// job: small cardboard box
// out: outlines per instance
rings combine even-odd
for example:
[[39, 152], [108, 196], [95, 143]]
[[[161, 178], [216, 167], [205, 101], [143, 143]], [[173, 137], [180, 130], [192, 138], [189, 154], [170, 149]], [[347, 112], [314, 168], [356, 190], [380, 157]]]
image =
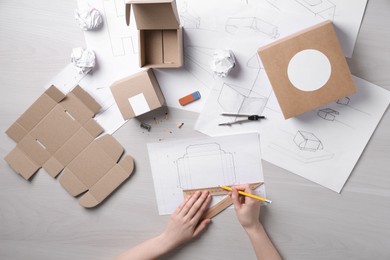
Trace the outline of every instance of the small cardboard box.
[[75, 195], [85, 192], [79, 199], [80, 204], [85, 207], [94, 207], [102, 201], [133, 172], [133, 159], [129, 156], [120, 157], [124, 150], [112, 136], [107, 135], [95, 140], [103, 131], [102, 127], [92, 118], [101, 106], [86, 92], [79, 85], [66, 96], [53, 85], [32, 104], [5, 133], [18, 144], [5, 158], [11, 168], [27, 180], [42, 167], [54, 178], [63, 170], [60, 181], [66, 190]]
[[164, 104], [165, 100], [152, 69], [147, 69], [115, 82], [110, 87], [115, 100], [124, 119], [127, 120], [145, 113], [160, 107]]
[[277, 98], [285, 118], [290, 118], [350, 95], [357, 91], [353, 82], [350, 71], [347, 64], [335, 32], [331, 21], [325, 21], [316, 25], [287, 37], [260, 48], [258, 52]]
[[181, 28], [175, 0], [131, 0], [126, 2], [126, 21], [128, 26], [130, 23], [130, 17], [131, 5], [133, 8], [133, 12], [135, 17], [137, 28], [139, 31], [139, 41], [140, 67], [151, 68], [177, 68], [183, 66], [183, 45], [182, 28]]

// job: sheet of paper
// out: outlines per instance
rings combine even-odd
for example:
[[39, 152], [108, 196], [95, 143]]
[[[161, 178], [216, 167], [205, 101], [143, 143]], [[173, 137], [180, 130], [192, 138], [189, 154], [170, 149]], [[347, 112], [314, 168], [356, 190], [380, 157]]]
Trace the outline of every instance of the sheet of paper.
[[268, 0], [273, 2], [275, 6], [284, 11], [295, 12], [305, 15], [317, 16], [325, 20], [328, 19], [333, 21], [339, 39], [343, 50], [346, 57], [352, 57], [353, 52], [367, 3], [367, 0]]
[[[250, 32], [246, 31], [237, 31], [238, 36], [231, 45], [234, 52], [237, 63], [234, 74], [226, 78], [216, 80], [214, 87], [211, 91], [204, 107], [195, 126], [195, 129], [212, 136], [223, 134], [236, 133], [240, 126], [224, 127], [218, 126], [218, 124], [237, 120], [235, 117], [231, 117], [221, 116], [222, 113], [251, 114], [264, 115], [268, 119], [246, 125], [247, 130], [257, 131], [260, 129], [267, 128], [284, 119], [268, 78], [262, 63], [258, 56], [257, 51], [259, 47], [274, 40], [273, 38], [267, 37], [259, 37], [264, 34], [256, 31]], [[282, 13], [276, 10], [265, 9], [259, 10], [252, 8], [244, 13], [240, 13], [239, 17], [255, 17], [255, 19], [266, 18], [274, 24], [277, 37], [279, 38], [284, 37], [303, 29], [315, 25], [323, 20], [315, 17], [310, 18], [295, 14], [287, 13]]]
[[213, 90], [197, 123], [196, 129], [211, 136], [223, 134], [241, 133], [247, 131], [258, 131], [261, 135], [262, 154], [265, 160], [334, 191], [340, 192], [348, 178], [390, 102], [390, 92], [357, 77], [353, 77], [357, 88], [357, 93], [349, 97], [346, 97], [328, 105], [314, 110], [297, 117], [285, 120], [277, 106], [272, 109], [266, 107], [263, 114], [267, 119], [256, 122], [251, 122], [240, 125], [226, 126], [218, 126], [219, 122], [229, 120], [218, 115], [221, 111], [218, 101], [219, 85]]
[[[264, 182], [261, 160], [260, 145], [260, 136], [256, 133], [249, 133], [238, 135], [209, 138], [185, 139], [176, 141], [153, 143], [147, 145], [148, 149], [155, 190], [159, 213], [160, 215], [171, 214], [182, 201], [184, 189], [192, 189], [214, 187], [221, 185], [230, 185], [260, 182]], [[265, 188], [263, 184], [255, 192], [261, 196], [265, 197]], [[214, 204], [219, 198], [213, 198]]]
[[[260, 67], [256, 64], [248, 70], [246, 64], [251, 57], [255, 55], [255, 50], [262, 45], [303, 28], [301, 20], [307, 21], [304, 25], [309, 26], [314, 21], [321, 21], [321, 19], [298, 15], [290, 15], [277, 9], [267, 1], [250, 2], [246, 1], [231, 1], [215, 0], [211, 2], [206, 0], [181, 0], [177, 1], [181, 24], [184, 28], [184, 67], [177, 70], [154, 70], [169, 106], [196, 112], [200, 112], [215, 82], [220, 79], [209, 69], [215, 49], [231, 49], [235, 55], [245, 49], [247, 44], [251, 45], [251, 56], [244, 61], [238, 61], [230, 76], [234, 81], [245, 85], [248, 81], [243, 74], [257, 74]], [[180, 98], [195, 91], [200, 91], [202, 99], [183, 107], [177, 102]], [[292, 19], [281, 28], [279, 20], [283, 17]], [[237, 39], [241, 39], [240, 44], [234, 44]], [[256, 59], [250, 62], [256, 63]]]

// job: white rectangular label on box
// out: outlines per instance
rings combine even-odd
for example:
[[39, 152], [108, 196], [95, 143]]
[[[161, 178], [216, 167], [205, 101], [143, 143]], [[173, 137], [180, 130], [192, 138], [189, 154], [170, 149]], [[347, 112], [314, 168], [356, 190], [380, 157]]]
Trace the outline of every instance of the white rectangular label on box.
[[150, 111], [150, 108], [143, 93], [140, 93], [140, 94], [133, 96], [128, 99], [131, 106], [134, 112], [135, 116], [137, 116], [145, 113]]

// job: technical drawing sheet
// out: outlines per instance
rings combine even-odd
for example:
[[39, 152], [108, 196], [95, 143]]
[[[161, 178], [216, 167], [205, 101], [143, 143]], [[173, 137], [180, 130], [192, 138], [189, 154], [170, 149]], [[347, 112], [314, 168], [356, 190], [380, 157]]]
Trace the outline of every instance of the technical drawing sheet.
[[[186, 139], [175, 141], [152, 143], [147, 144], [159, 213], [160, 215], [171, 214], [183, 200], [183, 190], [188, 189], [196, 189], [212, 187], [216, 187], [222, 185], [232, 185], [261, 182], [264, 182], [261, 160], [260, 145], [260, 137], [258, 133], [249, 133], [231, 136], [210, 137], [191, 139]], [[265, 197], [265, 188], [263, 184], [254, 191], [259, 195]], [[217, 202], [224, 196], [213, 196], [213, 203]]]
[[[353, 77], [357, 90], [355, 94], [296, 117], [285, 120], [282, 115], [280, 109], [275, 106], [271, 108], [266, 107], [263, 112], [267, 119], [254, 122], [229, 126], [217, 126], [221, 122], [230, 120], [219, 116], [221, 109], [217, 99], [213, 99], [211, 94], [206, 104], [204, 112], [200, 116], [197, 123], [196, 130], [211, 136], [224, 134], [241, 133], [247, 131], [258, 131], [261, 135], [261, 143], [263, 159], [336, 192], [341, 192], [343, 187], [389, 104], [390, 100], [390, 92], [382, 88], [357, 77]], [[216, 93], [222, 93], [217, 88]], [[208, 116], [214, 114], [214, 119]], [[211, 109], [220, 109], [215, 112]]]
[[373, 84], [353, 76], [357, 89], [357, 93], [297, 117], [285, 121], [265, 132], [262, 139], [263, 157], [268, 161], [305, 178], [340, 193], [344, 185], [387, 108], [390, 101], [390, 92]]
[[[184, 28], [183, 32], [184, 42], [184, 64], [183, 68], [172, 70], [156, 69], [155, 73], [166, 99], [167, 105], [178, 108], [200, 113], [215, 82], [220, 79], [212, 73], [210, 66], [215, 49], [231, 49], [236, 56], [240, 52], [251, 56], [241, 58], [237, 60], [236, 68], [233, 69], [229, 78], [240, 84], [246, 84], [255, 78], [260, 69], [256, 59], [256, 50], [261, 46], [291, 33], [301, 30], [322, 20], [322, 18], [284, 12], [277, 8], [269, 1], [215, 0], [211, 1], [203, 0], [176, 0], [181, 24]], [[198, 90], [203, 98], [184, 107], [179, 105], [178, 99]], [[248, 79], [243, 75], [249, 75]], [[247, 45], [252, 45], [247, 49]]]
[[352, 55], [359, 31], [367, 3], [367, 0], [268, 0], [273, 2], [277, 7], [284, 11], [295, 12], [305, 15], [309, 15], [319, 17], [325, 20], [328, 19], [333, 21], [340, 42], [345, 56], [350, 58]]

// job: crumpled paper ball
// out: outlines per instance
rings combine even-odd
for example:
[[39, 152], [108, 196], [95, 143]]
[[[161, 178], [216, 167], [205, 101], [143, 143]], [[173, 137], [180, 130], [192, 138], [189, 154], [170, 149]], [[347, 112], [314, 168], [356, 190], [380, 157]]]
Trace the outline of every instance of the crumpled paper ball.
[[78, 21], [80, 28], [86, 31], [98, 29], [101, 25], [103, 21], [102, 16], [98, 10], [92, 7], [88, 6], [85, 7], [81, 9], [76, 9], [74, 13], [75, 19]]
[[81, 47], [77, 47], [72, 50], [71, 57], [71, 61], [75, 66], [77, 70], [81, 75], [81, 73], [85, 74], [87, 73], [94, 68], [95, 64], [95, 55], [93, 51], [87, 48], [88, 49], [84, 49]]
[[212, 60], [210, 65], [211, 69], [215, 74], [216, 75], [220, 77], [226, 77], [235, 65], [235, 60], [233, 52], [229, 50], [217, 49], [214, 52], [213, 56], [213, 60]]

